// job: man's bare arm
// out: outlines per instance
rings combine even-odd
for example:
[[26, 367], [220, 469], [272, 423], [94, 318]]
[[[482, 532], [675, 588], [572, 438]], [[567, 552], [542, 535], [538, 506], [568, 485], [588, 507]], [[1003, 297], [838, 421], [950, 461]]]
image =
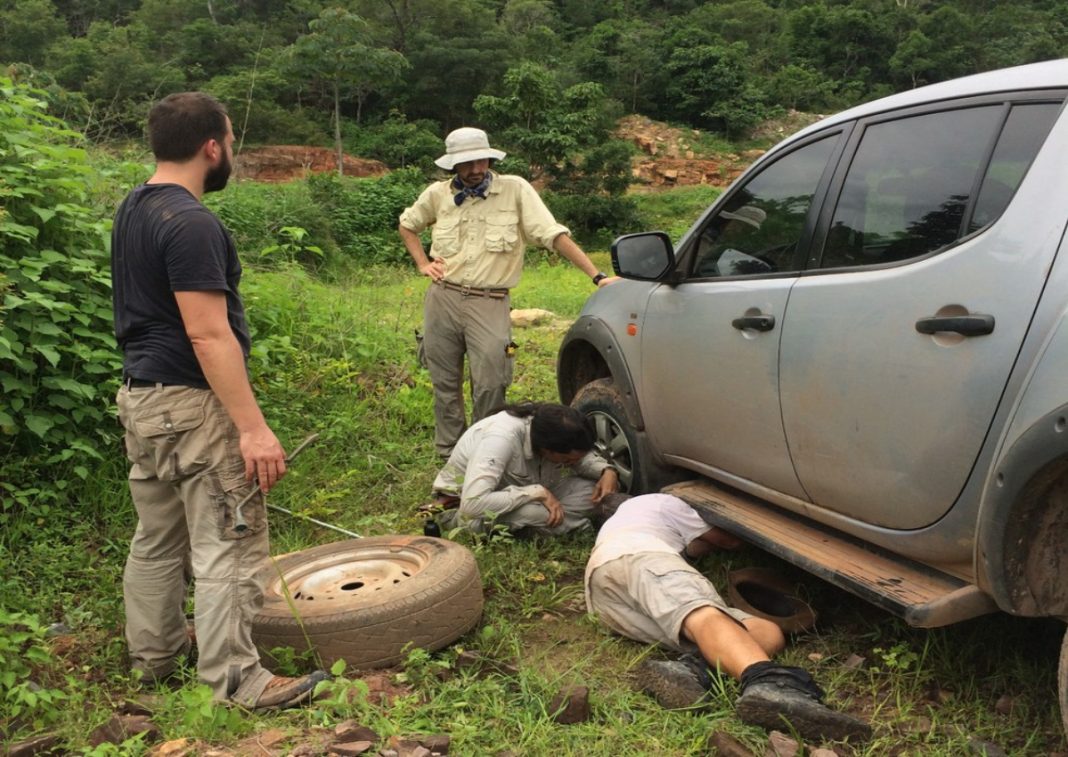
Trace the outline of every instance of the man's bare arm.
[[241, 453], [245, 461], [247, 479], [257, 478], [264, 494], [286, 473], [285, 451], [265, 420], [252, 391], [240, 346], [227, 318], [226, 297], [223, 291], [187, 291], [175, 293], [184, 326], [202, 370], [211, 388], [225, 408], [238, 429]]
[[398, 225], [398, 230], [402, 240], [417, 268], [420, 272], [436, 281], [443, 279], [445, 271], [443, 260], [430, 260], [425, 253], [422, 241], [418, 234], [402, 225]]

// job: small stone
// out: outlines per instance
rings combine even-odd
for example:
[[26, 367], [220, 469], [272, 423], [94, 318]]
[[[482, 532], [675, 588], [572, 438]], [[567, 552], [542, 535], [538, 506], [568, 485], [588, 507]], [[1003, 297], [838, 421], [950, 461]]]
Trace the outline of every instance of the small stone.
[[190, 754], [193, 748], [193, 744], [189, 738], [184, 738], [166, 742], [155, 749], [152, 753], [153, 757], [183, 757]]
[[808, 655], [808, 660], [814, 663], [818, 663], [822, 661], [824, 657], [822, 653], [815, 652]]
[[323, 749], [310, 743], [302, 743], [293, 748], [289, 753], [289, 757], [317, 757], [323, 753]]
[[335, 739], [339, 742], [368, 741], [375, 743], [380, 740], [380, 736], [372, 729], [362, 725], [353, 720], [346, 720], [336, 726], [334, 730]]
[[366, 740], [362, 740], [332, 744], [329, 748], [330, 754], [338, 755], [342, 757], [354, 757], [365, 753], [374, 747], [374, 742]]
[[119, 744], [137, 735], [144, 734], [143, 743], [155, 743], [163, 738], [162, 730], [145, 715], [124, 715], [115, 713], [108, 722], [94, 730], [89, 737], [90, 744], [95, 747], [105, 743]]
[[399, 757], [399, 753], [393, 749], [382, 749], [379, 753], [379, 757]]
[[709, 747], [717, 757], [753, 757], [753, 753], [734, 737], [728, 733], [721, 731], [717, 731], [710, 736], [709, 741]]
[[799, 754], [800, 746], [794, 739], [779, 731], [772, 731], [769, 736], [768, 749], [766, 753], [766, 757], [795, 757]]
[[1014, 708], [1015, 700], [1012, 696], [1005, 694], [998, 699], [995, 705], [995, 711], [1002, 715], [1010, 715]]
[[520, 328], [533, 326], [554, 320], [556, 316], [552, 311], [536, 308], [512, 310], [510, 314], [512, 325]]
[[865, 663], [866, 659], [858, 654], [852, 654], [843, 662], [843, 667], [850, 669], [858, 669]]
[[417, 741], [410, 739], [403, 739], [396, 736], [390, 738], [389, 743], [390, 748], [395, 751], [398, 757], [430, 757], [430, 752]]
[[272, 747], [287, 740], [290, 736], [287, 732], [279, 728], [270, 728], [259, 734], [256, 738], [257, 743], [265, 747]]
[[7, 746], [4, 754], [10, 757], [31, 757], [35, 755], [52, 754], [60, 742], [59, 734], [44, 734]]
[[954, 700], [954, 692], [948, 689], [942, 687], [936, 683], [931, 683], [926, 693], [929, 700], [938, 704], [945, 704]]
[[925, 716], [917, 716], [908, 720], [905, 725], [906, 732], [912, 734], [922, 734], [930, 732], [933, 726], [931, 719]]
[[999, 746], [990, 742], [975, 738], [969, 739], [969, 749], [972, 753], [986, 757], [1007, 757], [1007, 753]]
[[550, 703], [549, 710], [556, 722], [562, 724], [572, 724], [589, 721], [590, 716], [589, 693], [588, 687], [582, 686], [575, 686], [562, 689], [554, 697]]
[[451, 743], [451, 736], [442, 734], [440, 735], [432, 735], [420, 738], [420, 743], [433, 753], [444, 755], [448, 754]]

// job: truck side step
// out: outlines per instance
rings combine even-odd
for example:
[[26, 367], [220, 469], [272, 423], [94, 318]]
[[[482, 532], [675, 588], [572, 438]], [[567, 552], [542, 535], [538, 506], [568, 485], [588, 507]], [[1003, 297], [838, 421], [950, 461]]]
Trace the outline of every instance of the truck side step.
[[824, 526], [771, 506], [756, 498], [703, 479], [681, 482], [665, 487], [663, 491], [681, 498], [699, 511], [706, 520], [838, 587], [904, 619], [911, 626], [925, 628], [940, 627], [998, 610], [992, 598], [965, 581], [924, 565], [880, 551]]

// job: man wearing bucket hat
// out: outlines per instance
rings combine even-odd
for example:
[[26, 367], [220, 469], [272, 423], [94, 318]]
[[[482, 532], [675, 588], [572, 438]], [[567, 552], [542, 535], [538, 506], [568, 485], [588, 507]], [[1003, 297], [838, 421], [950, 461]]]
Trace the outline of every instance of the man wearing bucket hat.
[[607, 495], [602, 501], [603, 510], [617, 509], [602, 526], [585, 570], [585, 596], [588, 610], [613, 631], [635, 640], [660, 645], [685, 654], [677, 661], [646, 661], [639, 670], [644, 688], [666, 707], [677, 709], [701, 706], [712, 684], [709, 666], [741, 681], [741, 694], [735, 707], [741, 721], [773, 730], [787, 724], [808, 739], [867, 739], [871, 728], [863, 722], [822, 704], [823, 692], [807, 672], [800, 668], [774, 664], [769, 658], [786, 646], [782, 629], [772, 621], [728, 606], [711, 583], [687, 562], [715, 548], [733, 549], [741, 545], [738, 539], [716, 527], [710, 527], [688, 503], [669, 494], [649, 494], [616, 502], [617, 495]]
[[[430, 185], [400, 217], [399, 233], [420, 273], [432, 279], [424, 304], [423, 356], [434, 386], [435, 445], [439, 455], [447, 458], [467, 426], [463, 392], [464, 354], [468, 359], [472, 388], [472, 424], [504, 406], [506, 389], [511, 383], [516, 344], [512, 343], [509, 290], [519, 282], [526, 246], [535, 244], [558, 252], [589, 277], [594, 285], [602, 286], [614, 280], [598, 270], [581, 248], [571, 239], [568, 228], [557, 222], [532, 186], [520, 176], [498, 174], [490, 168], [507, 154], [490, 146], [486, 131], [468, 126], [452, 131], [445, 139], [446, 153], [434, 162], [454, 176]], [[430, 254], [426, 254], [419, 234], [433, 226]]]

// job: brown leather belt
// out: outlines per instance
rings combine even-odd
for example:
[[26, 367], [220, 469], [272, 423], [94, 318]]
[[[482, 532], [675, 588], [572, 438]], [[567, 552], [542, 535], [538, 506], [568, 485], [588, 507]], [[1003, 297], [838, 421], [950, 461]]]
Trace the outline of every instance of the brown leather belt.
[[463, 296], [472, 296], [487, 297], [495, 299], [503, 299], [509, 295], [509, 289], [487, 289], [464, 286], [443, 280], [434, 281], [434, 283], [441, 286], [446, 289], [458, 292]]

